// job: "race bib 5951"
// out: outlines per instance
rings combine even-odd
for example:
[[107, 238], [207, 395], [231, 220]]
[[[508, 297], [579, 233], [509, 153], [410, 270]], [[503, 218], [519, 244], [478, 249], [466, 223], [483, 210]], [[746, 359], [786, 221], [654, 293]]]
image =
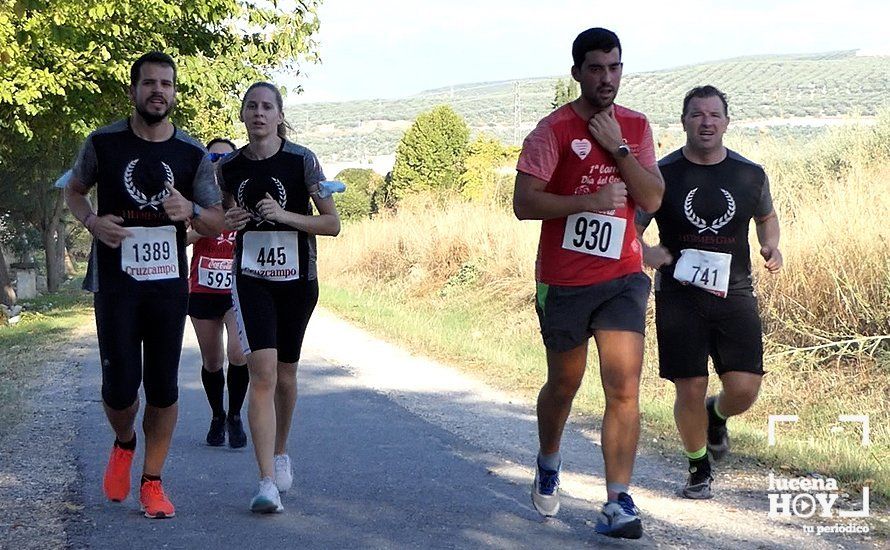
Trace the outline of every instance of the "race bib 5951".
[[230, 289], [232, 285], [232, 259], [225, 259], [213, 258], [201, 256], [198, 262], [198, 284], [204, 287], [220, 290]]

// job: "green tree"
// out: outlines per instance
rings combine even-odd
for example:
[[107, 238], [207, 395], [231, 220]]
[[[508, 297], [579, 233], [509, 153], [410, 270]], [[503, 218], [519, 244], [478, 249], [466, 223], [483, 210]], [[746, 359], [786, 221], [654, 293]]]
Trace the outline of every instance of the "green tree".
[[32, 137], [35, 119], [51, 114], [56, 124], [82, 136], [94, 127], [119, 117], [130, 109], [126, 93], [131, 62], [146, 51], [156, 49], [171, 54], [179, 64], [179, 103], [175, 119], [201, 137], [230, 132], [237, 112], [237, 99], [251, 81], [268, 78], [274, 68], [295, 72], [299, 61], [315, 61], [316, 0], [301, 0], [292, 11], [274, 7], [279, 4], [244, 0], [0, 0], [0, 147], [13, 133]]
[[580, 91], [578, 83], [572, 78], [566, 80], [560, 79], [555, 84], [554, 100], [551, 103], [551, 108], [554, 110], [565, 104], [570, 102], [579, 97]]
[[[19, 213], [34, 227], [43, 231], [47, 255], [58, 255], [49, 242], [61, 243], [62, 235], [58, 228], [62, 197], [49, 189], [52, 182], [70, 165], [74, 152], [90, 130], [127, 115], [130, 109], [127, 93], [130, 65], [141, 53], [159, 49], [173, 56], [178, 64], [178, 104], [171, 118], [199, 139], [235, 134], [240, 95], [253, 80], [267, 80], [276, 69], [296, 74], [299, 64], [316, 60], [314, 35], [319, 25], [315, 10], [320, 0], [302, 0], [286, 11], [275, 2], [255, 2], [251, 0], [0, 0], [0, 178], [5, 192], [0, 197], [0, 211]], [[48, 286], [53, 289], [59, 278], [48, 272]]]
[[469, 145], [467, 158], [465, 162], [465, 170], [461, 177], [462, 183], [461, 194], [468, 199], [476, 201], [491, 202], [501, 202], [509, 189], [509, 183], [515, 173], [511, 165], [515, 165], [518, 148], [505, 146], [493, 136], [479, 135]]
[[369, 217], [372, 213], [372, 196], [384, 183], [383, 177], [370, 169], [347, 168], [337, 174], [336, 179], [345, 183], [347, 187], [346, 191], [335, 196], [338, 211], [343, 219], [359, 219]]
[[468, 147], [469, 129], [465, 121], [449, 106], [441, 105], [430, 111], [418, 115], [411, 127], [405, 132], [396, 150], [396, 158], [387, 195], [396, 202], [410, 193], [426, 190], [442, 193], [459, 190]]

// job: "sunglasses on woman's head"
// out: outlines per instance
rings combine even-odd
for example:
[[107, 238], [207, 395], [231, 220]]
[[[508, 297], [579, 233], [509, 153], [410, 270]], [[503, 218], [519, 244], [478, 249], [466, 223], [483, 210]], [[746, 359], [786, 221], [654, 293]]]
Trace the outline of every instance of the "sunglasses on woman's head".
[[229, 155], [230, 153], [209, 152], [209, 158], [211, 162], [215, 162]]

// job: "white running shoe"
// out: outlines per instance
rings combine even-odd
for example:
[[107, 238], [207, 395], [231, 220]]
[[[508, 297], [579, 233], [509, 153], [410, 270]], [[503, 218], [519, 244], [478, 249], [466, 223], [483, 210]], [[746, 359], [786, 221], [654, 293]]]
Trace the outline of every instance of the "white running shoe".
[[281, 501], [279, 493], [271, 477], [265, 477], [260, 481], [258, 491], [251, 501], [250, 506], [250, 510], [255, 513], [279, 513], [284, 510]]
[[531, 497], [534, 508], [544, 517], [552, 517], [556, 515], [560, 507], [559, 490], [559, 469], [554, 471], [542, 469], [540, 465], [536, 463], [536, 472], [531, 492]]
[[275, 477], [274, 482], [279, 492], [283, 493], [290, 489], [293, 483], [293, 477], [291, 463], [289, 456], [285, 454], [274, 456], [274, 461]]

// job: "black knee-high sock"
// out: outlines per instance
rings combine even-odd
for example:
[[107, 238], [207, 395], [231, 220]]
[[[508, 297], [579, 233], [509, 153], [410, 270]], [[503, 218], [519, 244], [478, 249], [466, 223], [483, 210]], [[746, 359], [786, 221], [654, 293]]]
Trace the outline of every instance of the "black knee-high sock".
[[215, 372], [210, 372], [202, 367], [201, 372], [202, 382], [214, 417], [222, 417], [226, 414], [223, 404], [223, 400], [225, 385], [225, 376], [222, 368]]
[[230, 363], [228, 369], [229, 412], [229, 416], [233, 416], [240, 415], [241, 409], [248, 389], [249, 379], [249, 373], [247, 365], [235, 365]]

